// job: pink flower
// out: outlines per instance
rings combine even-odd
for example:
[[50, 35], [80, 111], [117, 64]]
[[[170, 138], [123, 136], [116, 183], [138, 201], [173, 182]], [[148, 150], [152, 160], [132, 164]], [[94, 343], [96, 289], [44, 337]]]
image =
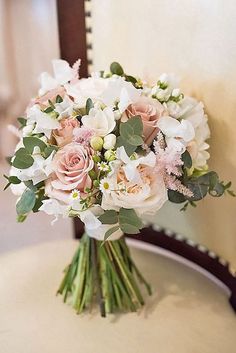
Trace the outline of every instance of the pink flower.
[[73, 132], [74, 137], [73, 140], [74, 141], [83, 145], [88, 145], [91, 139], [94, 135], [95, 134], [93, 130], [86, 128], [83, 126], [80, 128], [76, 128]]
[[151, 144], [156, 136], [158, 131], [157, 124], [158, 119], [162, 116], [164, 112], [164, 108], [161, 103], [153, 99], [146, 97], [140, 97], [140, 98], [136, 103], [132, 104], [129, 105], [125, 113], [128, 118], [139, 115], [141, 117], [143, 125], [143, 129], [144, 141], [147, 145], [151, 145]]
[[29, 108], [33, 106], [34, 104], [38, 104], [43, 108], [44, 106], [48, 106], [48, 100], [50, 100], [54, 103], [57, 96], [58, 95], [59, 95], [63, 98], [65, 94], [65, 88], [61, 86], [51, 90], [45, 94], [41, 96], [37, 97], [32, 100], [31, 101], [27, 108]]
[[78, 189], [81, 193], [85, 193], [85, 189], [91, 186], [92, 183], [88, 173], [93, 167], [94, 163], [92, 159], [92, 152], [90, 148], [86, 146], [83, 146], [75, 142], [72, 142], [61, 149], [56, 153], [54, 158], [52, 162], [52, 168], [54, 173], [51, 179], [47, 182], [45, 191], [48, 196], [52, 198], [55, 198], [64, 202], [67, 202], [68, 198], [68, 194], [74, 189]]
[[53, 137], [55, 138], [57, 145], [61, 147], [72, 142], [74, 129], [79, 127], [80, 125], [79, 121], [75, 118], [65, 118], [60, 121], [60, 123], [61, 127], [59, 129], [53, 130]]

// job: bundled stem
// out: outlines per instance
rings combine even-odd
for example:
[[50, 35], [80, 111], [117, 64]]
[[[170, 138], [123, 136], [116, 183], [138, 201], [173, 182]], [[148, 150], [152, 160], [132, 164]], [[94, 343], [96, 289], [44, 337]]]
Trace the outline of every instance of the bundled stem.
[[81, 239], [79, 246], [70, 264], [65, 270], [64, 277], [58, 290], [59, 294], [63, 295], [64, 303], [70, 298], [74, 308], [78, 314], [87, 309], [92, 310], [92, 307], [95, 302], [99, 303], [100, 307], [101, 316], [105, 317], [107, 313], [136, 311], [144, 305], [144, 299], [137, 283], [137, 279], [144, 284], [150, 296], [151, 290], [149, 285], [145, 280], [132, 259], [124, 238], [114, 241], [108, 241], [103, 244], [99, 241], [91, 238], [85, 233]]

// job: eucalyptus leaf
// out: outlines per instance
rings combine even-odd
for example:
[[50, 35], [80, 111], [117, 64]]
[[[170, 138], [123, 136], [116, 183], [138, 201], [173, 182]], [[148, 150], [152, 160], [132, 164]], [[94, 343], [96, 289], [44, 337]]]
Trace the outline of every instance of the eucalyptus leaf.
[[91, 99], [92, 98], [88, 98], [86, 102], [86, 113], [88, 116], [90, 109], [92, 109], [94, 107], [93, 103]]
[[187, 168], [191, 168], [192, 166], [192, 159], [190, 154], [187, 150], [182, 154], [181, 158], [184, 163], [184, 166]]
[[134, 86], [137, 82], [137, 79], [134, 77], [129, 75], [125, 75], [125, 77], [126, 81], [131, 82]]
[[177, 203], [182, 203], [186, 201], [186, 197], [182, 194], [176, 191], [172, 190], [168, 190], [168, 198], [170, 202]]
[[51, 154], [53, 152], [58, 150], [58, 147], [54, 145], [51, 145], [47, 146], [44, 150], [44, 157], [47, 159]]
[[26, 126], [27, 120], [26, 118], [22, 117], [18, 117], [17, 120], [18, 121], [20, 125], [20, 129], [21, 129]]
[[143, 124], [140, 116], [133, 116], [133, 117], [129, 119], [126, 123], [126, 124], [130, 125], [133, 129], [135, 135], [139, 135], [141, 136], [143, 132]]
[[120, 226], [120, 227], [123, 232], [127, 234], [138, 234], [140, 232], [139, 228], [138, 228], [135, 226], [131, 224], [125, 224], [125, 223]]
[[51, 106], [47, 107], [44, 111], [44, 113], [48, 113], [46, 114], [53, 112], [54, 110], [55, 109]]
[[35, 204], [36, 198], [34, 191], [30, 189], [26, 189], [23, 193], [20, 199], [17, 203], [16, 206], [16, 210], [18, 215], [24, 215], [30, 212], [33, 208]]
[[114, 210], [108, 210], [104, 212], [98, 219], [104, 224], [116, 224], [118, 221], [118, 215], [116, 211]]
[[118, 224], [117, 226], [112, 227], [105, 233], [104, 240], [102, 244], [103, 245], [106, 240], [115, 232], [119, 229], [119, 228]]
[[29, 154], [25, 148], [21, 148], [15, 153], [15, 157], [12, 163], [13, 166], [18, 169], [26, 169], [33, 165], [34, 161], [33, 157]]
[[110, 70], [112, 74], [117, 74], [115, 75], [122, 76], [124, 73], [124, 71], [120, 64], [117, 62], [113, 62], [110, 66]]
[[31, 154], [36, 146], [40, 148], [40, 149], [42, 153], [47, 146], [47, 144], [40, 139], [34, 136], [29, 136], [31, 137], [24, 137], [23, 139], [23, 143], [27, 151], [27, 152]]
[[63, 100], [63, 98], [59, 95], [57, 95], [56, 98], [56, 103], [61, 103]]
[[116, 148], [119, 147], [123, 146], [124, 147], [126, 152], [128, 156], [131, 156], [135, 151], [137, 147], [128, 143], [127, 141], [120, 136], [118, 136], [116, 143]]
[[119, 212], [119, 223], [121, 228], [126, 225], [131, 225], [139, 229], [143, 227], [143, 225], [141, 219], [137, 216], [136, 212], [132, 209], [121, 208]]
[[129, 141], [130, 144], [134, 146], [138, 146], [142, 145], [144, 141], [143, 141], [142, 137], [137, 135], [132, 135], [134, 136], [130, 136]]

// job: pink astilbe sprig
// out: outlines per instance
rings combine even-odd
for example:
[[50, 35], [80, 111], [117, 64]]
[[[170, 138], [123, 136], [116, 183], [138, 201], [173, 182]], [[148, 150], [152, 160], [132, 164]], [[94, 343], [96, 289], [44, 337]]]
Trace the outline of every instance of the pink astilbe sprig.
[[71, 81], [72, 84], [76, 83], [79, 79], [79, 70], [81, 63], [81, 59], [79, 59], [73, 64], [72, 68], [74, 73], [74, 77]]
[[184, 164], [181, 158], [181, 151], [177, 151], [171, 146], [166, 146], [164, 138], [162, 134], [158, 133], [156, 141], [154, 141], [154, 150], [156, 155], [157, 163], [157, 171], [162, 174], [165, 182], [166, 187], [171, 190], [177, 191], [187, 197], [192, 197], [193, 195], [192, 191], [190, 190], [184, 185], [181, 182], [177, 177], [180, 177], [182, 174], [182, 165]]
[[167, 188], [171, 190], [176, 191], [184, 195], [184, 196], [191, 197], [193, 196], [193, 192], [186, 187], [186, 186], [182, 184], [180, 180], [175, 177], [177, 176], [171, 175], [166, 174], [164, 177], [165, 184]]

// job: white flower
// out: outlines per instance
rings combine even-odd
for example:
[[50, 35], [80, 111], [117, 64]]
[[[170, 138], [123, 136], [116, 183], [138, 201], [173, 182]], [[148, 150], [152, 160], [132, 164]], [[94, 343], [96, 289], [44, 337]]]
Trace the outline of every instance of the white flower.
[[109, 165], [105, 162], [99, 162], [98, 161], [97, 166], [100, 171], [106, 172], [110, 170], [110, 169]]
[[112, 188], [113, 190], [113, 186], [110, 178], [104, 178], [100, 180], [100, 185], [99, 189], [104, 193], [104, 192], [108, 193], [111, 192]]
[[60, 124], [57, 119], [56, 119], [49, 114], [47, 114], [41, 111], [40, 107], [38, 105], [34, 105], [34, 106], [30, 108], [27, 110], [28, 124], [31, 124], [36, 123], [35, 127], [33, 131], [35, 133], [44, 133], [48, 139], [49, 137], [50, 139], [51, 132], [53, 129], [57, 129], [60, 128]]
[[108, 80], [100, 77], [92, 76], [94, 77], [84, 78], [86, 79], [81, 79], [75, 84], [66, 84], [65, 86], [67, 93], [75, 99], [75, 102], [81, 102], [83, 99], [86, 103], [87, 98], [91, 98], [93, 100], [99, 100], [100, 96], [102, 95], [108, 84]]
[[54, 89], [60, 85], [63, 85], [71, 80], [74, 76], [74, 71], [66, 61], [58, 59], [59, 60], [52, 60], [53, 69], [54, 73], [54, 78], [46, 72], [44, 72], [40, 75], [40, 79], [41, 87], [39, 91], [39, 95], [42, 95], [53, 89]]
[[89, 110], [89, 115], [87, 115], [83, 116], [82, 121], [83, 125], [87, 128], [94, 131], [95, 135], [98, 136], [104, 137], [105, 136], [114, 130], [116, 124], [114, 114], [111, 108], [108, 107], [103, 110], [101, 109], [97, 109], [93, 108]]
[[60, 103], [55, 103], [55, 110], [59, 115], [58, 119], [66, 118], [67, 117], [71, 116], [71, 115], [73, 111], [73, 102], [69, 97], [65, 95], [63, 101]]
[[28, 168], [24, 169], [19, 169], [12, 167], [12, 174], [16, 176], [22, 181], [32, 180], [32, 181], [34, 185], [48, 178], [48, 177], [52, 172], [52, 159], [54, 155], [53, 151], [50, 156], [46, 159], [45, 159], [39, 154], [32, 155], [33, 159], [34, 157], [34, 162], [32, 166]]
[[141, 94], [141, 90], [136, 89], [131, 83], [126, 81], [123, 77], [117, 76], [112, 76], [111, 78], [107, 79], [108, 83], [107, 87], [106, 88], [103, 92], [100, 98], [106, 105], [110, 106], [114, 106], [114, 104], [118, 102], [118, 107], [121, 113], [125, 111], [128, 106], [132, 103], [136, 102]]
[[54, 199], [49, 199], [41, 201], [43, 203], [39, 210], [45, 212], [46, 214], [55, 216], [55, 218], [51, 223], [52, 225], [57, 221], [59, 216], [61, 215], [64, 217], [66, 217], [68, 213], [68, 206], [62, 205], [58, 200]]
[[110, 134], [104, 137], [104, 139], [103, 148], [107, 150], [112, 149], [115, 147], [116, 141], [116, 135], [112, 134]]
[[195, 133], [194, 129], [192, 125], [189, 121], [182, 119], [183, 120], [179, 121], [176, 119], [166, 116], [160, 118], [157, 124], [157, 125], [165, 136], [166, 141], [168, 146], [169, 145], [176, 145], [176, 149], [184, 151], [187, 143], [191, 141], [195, 137]]
[[69, 202], [69, 204], [72, 208], [74, 210], [78, 211], [82, 210], [82, 205], [80, 201], [81, 201], [80, 192], [79, 190], [75, 189], [71, 192]]
[[179, 80], [176, 76], [172, 74], [168, 75], [164, 72], [159, 78], [158, 83], [157, 85], [153, 87], [151, 91], [151, 95], [155, 95], [160, 101], [168, 101], [171, 95], [175, 97], [179, 95], [179, 88], [178, 90], [179, 84]]

